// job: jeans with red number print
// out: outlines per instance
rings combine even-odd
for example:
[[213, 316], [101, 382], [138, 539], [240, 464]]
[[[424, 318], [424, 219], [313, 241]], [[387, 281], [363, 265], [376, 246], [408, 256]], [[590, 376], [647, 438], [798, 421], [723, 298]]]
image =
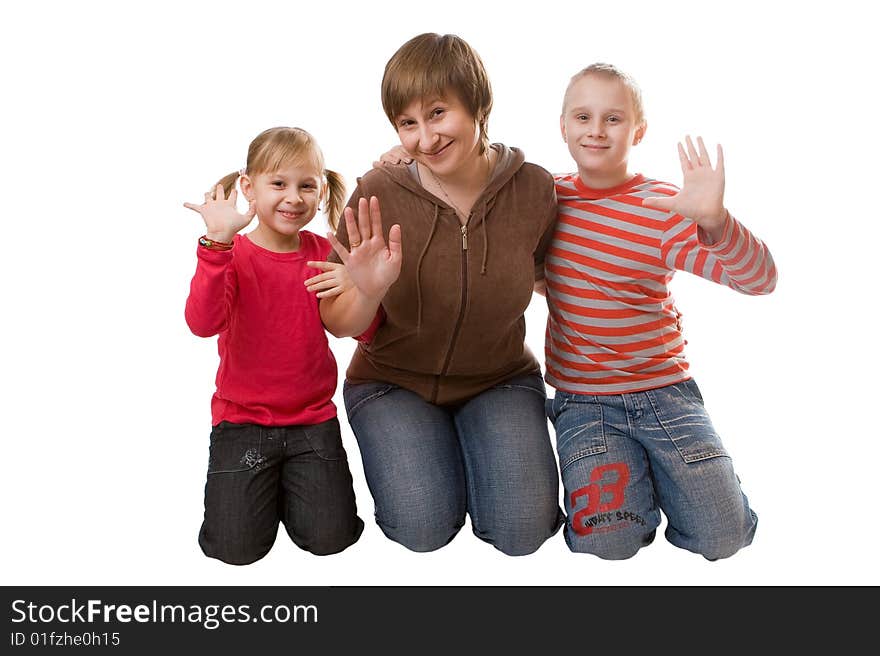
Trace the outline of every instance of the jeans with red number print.
[[615, 395], [583, 395], [558, 391], [554, 399], [547, 401], [548, 414], [555, 427], [567, 518], [564, 534], [571, 551], [591, 554], [607, 559], [627, 559], [652, 542], [663, 512], [669, 521], [665, 533], [668, 542], [713, 560], [728, 557], [752, 542], [758, 520], [743, 493], [729, 457], [711, 423], [695, 381], [687, 381], [647, 391]]

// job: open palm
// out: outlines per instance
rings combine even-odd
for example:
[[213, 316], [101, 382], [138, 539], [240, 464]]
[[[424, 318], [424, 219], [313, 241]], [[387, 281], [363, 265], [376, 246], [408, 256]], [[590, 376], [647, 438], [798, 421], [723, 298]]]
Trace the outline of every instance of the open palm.
[[697, 138], [698, 150], [694, 145], [689, 135], [686, 139], [687, 149], [679, 142], [678, 147], [683, 176], [683, 183], [679, 192], [673, 196], [645, 198], [643, 202], [644, 206], [676, 213], [693, 220], [704, 229], [710, 232], [717, 230], [724, 222], [726, 215], [723, 203], [725, 180], [723, 153], [721, 146], [717, 145], [717, 156], [716, 167], [712, 167], [708, 152], [701, 137]]
[[215, 191], [205, 193], [205, 202], [200, 205], [185, 202], [183, 206], [199, 213], [206, 224], [206, 235], [210, 238], [220, 241], [228, 242], [240, 230], [248, 225], [256, 215], [256, 207], [254, 202], [250, 201], [248, 211], [244, 214], [240, 213], [236, 207], [237, 192], [234, 188], [227, 199], [222, 185], [218, 184]]
[[374, 196], [368, 200], [364, 198], [359, 199], [357, 217], [352, 209], [347, 207], [344, 211], [344, 216], [350, 249], [340, 243], [332, 233], [328, 236], [334, 249], [344, 264], [353, 284], [367, 297], [379, 301], [383, 298], [388, 289], [397, 279], [400, 273], [402, 260], [401, 230], [397, 223], [390, 228], [387, 246], [383, 237], [381, 215], [378, 199]]

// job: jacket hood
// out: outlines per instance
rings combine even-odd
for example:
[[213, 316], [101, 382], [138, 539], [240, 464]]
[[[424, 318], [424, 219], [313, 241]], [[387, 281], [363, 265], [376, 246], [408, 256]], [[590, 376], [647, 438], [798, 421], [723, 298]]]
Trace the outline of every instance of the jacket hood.
[[[516, 173], [524, 163], [525, 159], [523, 152], [519, 149], [498, 143], [489, 145], [497, 154], [496, 162], [485, 188], [472, 206], [466, 225], [470, 229], [478, 228], [482, 230], [484, 238], [480, 274], [486, 275], [489, 244], [488, 235], [486, 231], [486, 220], [498, 192]], [[451, 205], [424, 189], [418, 175], [417, 163], [414, 159], [410, 165], [386, 166], [379, 169], [395, 182], [414, 194], [430, 202], [434, 207], [433, 219], [429, 236], [418, 258], [416, 267], [417, 293], [417, 325], [421, 327], [422, 309], [422, 300], [421, 269], [424, 258], [436, 230], [442, 208], [449, 212], [456, 213]]]
[[[485, 210], [479, 211], [481, 204], [487, 204], [496, 196], [498, 192], [520, 168], [525, 160], [523, 152], [517, 148], [498, 143], [494, 143], [489, 146], [497, 152], [497, 159], [491, 175], [485, 189], [475, 202], [472, 211], [472, 215], [485, 214]], [[434, 203], [454, 211], [452, 207], [423, 188], [418, 177], [415, 160], [410, 165], [384, 166], [378, 169], [397, 183], [413, 193]]]

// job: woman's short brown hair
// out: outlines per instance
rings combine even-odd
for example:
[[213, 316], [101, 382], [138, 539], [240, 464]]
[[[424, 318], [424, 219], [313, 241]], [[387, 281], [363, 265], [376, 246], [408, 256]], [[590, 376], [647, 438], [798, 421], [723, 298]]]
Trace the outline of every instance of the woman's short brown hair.
[[411, 39], [398, 49], [386, 65], [382, 83], [382, 102], [385, 113], [396, 129], [395, 120], [412, 101], [434, 94], [441, 95], [451, 92], [455, 93], [477, 122], [479, 127], [482, 154], [488, 147], [487, 122], [492, 106], [492, 95], [491, 86], [481, 59], [468, 43], [456, 35], [439, 35], [435, 33], [425, 33]]

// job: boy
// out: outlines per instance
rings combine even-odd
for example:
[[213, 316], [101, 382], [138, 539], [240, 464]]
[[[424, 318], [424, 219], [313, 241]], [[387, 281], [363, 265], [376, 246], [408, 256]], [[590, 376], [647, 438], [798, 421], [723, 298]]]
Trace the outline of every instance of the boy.
[[706, 413], [698, 387], [689, 375], [678, 312], [667, 286], [675, 270], [685, 270], [749, 295], [771, 293], [777, 276], [769, 250], [723, 208], [724, 159], [719, 145], [714, 169], [702, 140], [678, 146], [684, 179], [683, 189], [629, 172], [629, 151], [644, 138], [646, 126], [639, 89], [627, 75], [611, 65], [595, 64], [574, 75], [566, 91], [559, 126], [577, 167], [577, 173], [555, 177], [559, 212], [556, 234], [546, 259], [546, 289], [549, 311], [546, 341], [546, 381], [558, 390], [555, 398], [547, 402], [549, 418], [554, 423], [568, 519], [564, 534], [570, 550], [610, 559], [627, 559], [653, 540], [662, 509], [669, 520], [665, 535], [671, 543], [713, 560], [730, 556], [752, 541], [757, 522], [727, 454]]

